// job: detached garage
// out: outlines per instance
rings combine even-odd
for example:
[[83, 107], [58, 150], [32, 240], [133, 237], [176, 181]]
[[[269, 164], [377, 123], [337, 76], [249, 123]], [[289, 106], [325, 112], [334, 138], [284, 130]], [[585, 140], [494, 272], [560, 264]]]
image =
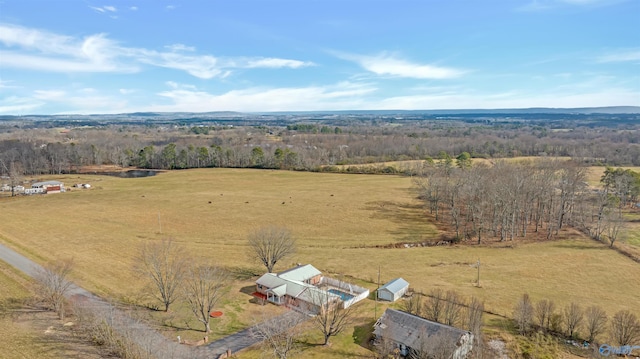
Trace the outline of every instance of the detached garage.
[[399, 299], [408, 291], [409, 283], [402, 278], [396, 278], [385, 284], [377, 290], [377, 295], [379, 299], [393, 302]]

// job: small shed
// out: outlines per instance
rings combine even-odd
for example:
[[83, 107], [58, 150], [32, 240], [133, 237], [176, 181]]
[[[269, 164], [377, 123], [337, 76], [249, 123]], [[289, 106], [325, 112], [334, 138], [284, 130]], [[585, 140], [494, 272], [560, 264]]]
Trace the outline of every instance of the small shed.
[[377, 290], [377, 298], [384, 300], [394, 302], [399, 299], [407, 292], [409, 285], [407, 281], [402, 278], [396, 278], [385, 284]]

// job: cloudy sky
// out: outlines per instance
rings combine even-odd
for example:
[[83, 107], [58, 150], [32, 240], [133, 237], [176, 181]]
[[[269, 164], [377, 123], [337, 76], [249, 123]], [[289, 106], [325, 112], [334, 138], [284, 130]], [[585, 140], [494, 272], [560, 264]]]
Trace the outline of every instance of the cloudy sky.
[[241, 111], [250, 112], [379, 109], [434, 109], [572, 107], [640, 105], [640, 0], [197, 0], [0, 0], [0, 114], [119, 113], [139, 111]]

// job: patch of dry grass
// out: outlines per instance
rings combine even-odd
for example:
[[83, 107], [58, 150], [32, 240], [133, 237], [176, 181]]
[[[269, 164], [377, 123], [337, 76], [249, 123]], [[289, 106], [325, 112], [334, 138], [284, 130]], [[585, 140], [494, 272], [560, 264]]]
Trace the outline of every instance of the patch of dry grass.
[[6, 263], [0, 260], [0, 301], [4, 301], [12, 299], [20, 300], [29, 297], [30, 295], [28, 288], [29, 283], [27, 279]]
[[69, 328], [63, 326], [55, 313], [45, 312], [25, 306], [24, 303], [31, 297], [29, 280], [5, 263], [0, 260], [0, 357], [4, 359], [47, 358], [99, 358], [98, 349], [89, 343], [78, 338], [70, 332]]

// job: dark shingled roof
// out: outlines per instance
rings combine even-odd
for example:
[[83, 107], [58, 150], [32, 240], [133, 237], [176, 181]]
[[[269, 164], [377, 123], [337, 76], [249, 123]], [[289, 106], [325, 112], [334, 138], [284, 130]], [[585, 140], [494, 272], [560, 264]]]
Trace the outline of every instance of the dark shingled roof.
[[464, 330], [428, 320], [418, 316], [394, 309], [387, 309], [376, 323], [374, 333], [378, 337], [383, 337], [405, 345], [412, 348], [419, 348], [421, 345], [421, 341], [437, 336], [444, 338], [448, 338], [451, 342], [452, 346], [457, 344], [460, 338], [466, 334], [471, 334]]

